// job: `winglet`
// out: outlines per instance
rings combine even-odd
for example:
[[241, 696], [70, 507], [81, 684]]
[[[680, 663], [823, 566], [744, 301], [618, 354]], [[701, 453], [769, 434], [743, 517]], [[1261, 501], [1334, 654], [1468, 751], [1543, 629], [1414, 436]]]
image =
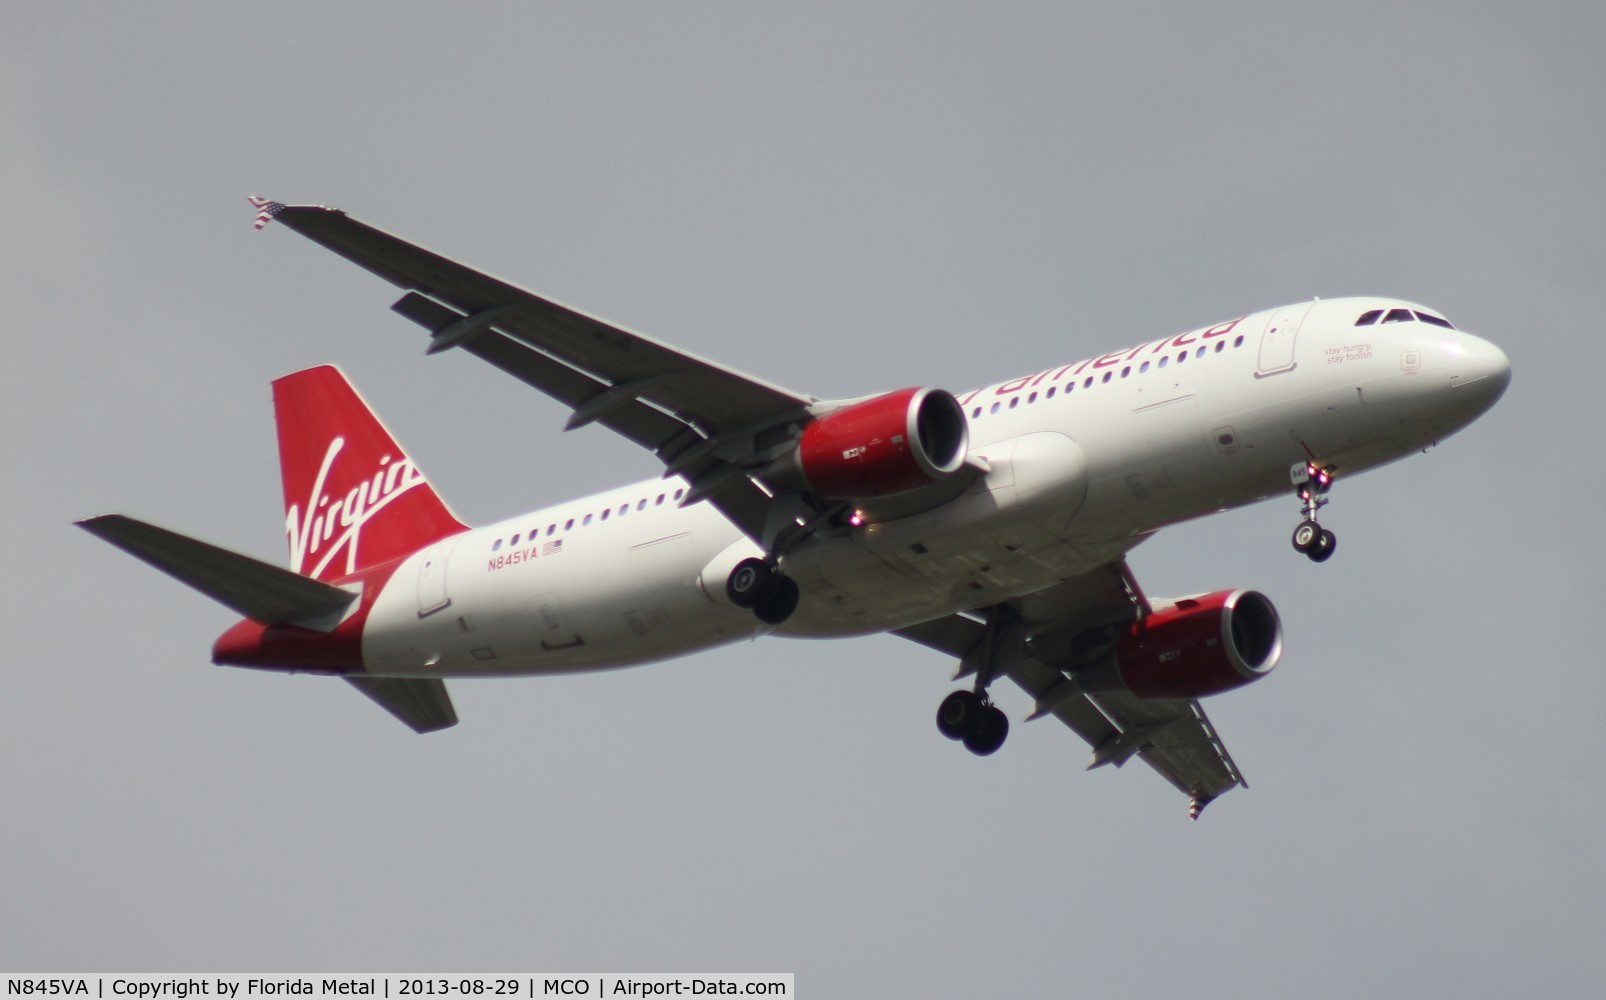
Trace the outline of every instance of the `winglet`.
[[287, 207], [285, 204], [253, 195], [248, 197], [248, 201], [258, 210], [253, 228], [257, 231], [261, 231], [270, 221]]
[[1189, 809], [1190, 821], [1197, 821], [1205, 806], [1209, 804], [1216, 796], [1203, 796], [1195, 794], [1190, 800], [1190, 805]]

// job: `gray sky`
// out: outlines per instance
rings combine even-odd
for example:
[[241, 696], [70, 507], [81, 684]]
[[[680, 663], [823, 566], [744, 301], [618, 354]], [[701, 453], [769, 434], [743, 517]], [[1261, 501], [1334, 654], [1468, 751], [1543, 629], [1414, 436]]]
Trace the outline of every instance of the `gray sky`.
[[[10, 568], [3, 584], [7, 675], [0, 720], [0, 970], [791, 970], [807, 996], [1266, 996], [1565, 995], [1605, 977], [1604, 679], [1596, 635], [1606, 549], [1592, 511], [1606, 484], [1599, 453], [1606, 84], [1599, 4], [1353, 4], [888, 5], [343, 5], [10, 5], [0, 37], [0, 249], [9, 351], [0, 370]], [[329, 204], [511, 280], [801, 391], [840, 397], [919, 382], [960, 390], [1310, 295], [1390, 294], [1426, 302], [1508, 351], [1515, 382], [1491, 415], [1429, 454], [1339, 485], [1327, 513], [1341, 551], [1320, 568], [1291, 553], [1292, 498], [1166, 531], [1132, 558], [1151, 595], [1253, 585], [1275, 599], [1289, 635], [1278, 672], [1207, 707], [1250, 782], [1189, 825], [1185, 799], [1141, 765], [1083, 773], [1088, 750], [1054, 722], [1018, 725], [1002, 753], [978, 761], [934, 732], [951, 663], [891, 637], [832, 643], [763, 641], [633, 671], [452, 685], [463, 725], [420, 739], [336, 681], [212, 668], [207, 652], [231, 614], [70, 526], [71, 519], [117, 509], [275, 561], [285, 558], [268, 380], [319, 362], [341, 364], [460, 513], [480, 523], [656, 472], [650, 457], [594, 428], [563, 436], [560, 407], [466, 356], [424, 357], [418, 330], [387, 312], [391, 288], [281, 228], [252, 234], [246, 194]], [[1027, 700], [1001, 684], [1000, 699], [1018, 720]]]

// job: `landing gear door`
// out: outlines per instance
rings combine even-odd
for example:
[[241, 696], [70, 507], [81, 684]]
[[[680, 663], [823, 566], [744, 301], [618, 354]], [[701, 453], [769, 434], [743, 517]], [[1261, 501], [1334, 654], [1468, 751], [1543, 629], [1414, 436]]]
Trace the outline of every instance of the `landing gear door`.
[[1292, 370], [1295, 366], [1295, 341], [1302, 322], [1314, 303], [1308, 302], [1275, 310], [1271, 315], [1263, 333], [1258, 362], [1257, 377], [1263, 377]]
[[447, 569], [451, 553], [459, 539], [453, 537], [429, 548], [424, 554], [418, 570], [418, 617], [424, 618], [449, 606], [451, 602], [447, 587]]

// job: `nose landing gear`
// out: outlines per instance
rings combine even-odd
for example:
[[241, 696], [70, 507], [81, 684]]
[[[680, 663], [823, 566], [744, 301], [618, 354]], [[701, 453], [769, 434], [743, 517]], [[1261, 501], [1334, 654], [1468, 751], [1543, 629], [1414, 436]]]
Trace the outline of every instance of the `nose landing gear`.
[[1309, 462], [1295, 464], [1290, 471], [1291, 478], [1301, 502], [1301, 511], [1304, 519], [1295, 529], [1291, 539], [1292, 547], [1315, 563], [1324, 562], [1331, 557], [1336, 547], [1336, 538], [1330, 530], [1324, 529], [1318, 524], [1318, 511], [1330, 501], [1325, 495], [1330, 489], [1333, 481], [1332, 472]]

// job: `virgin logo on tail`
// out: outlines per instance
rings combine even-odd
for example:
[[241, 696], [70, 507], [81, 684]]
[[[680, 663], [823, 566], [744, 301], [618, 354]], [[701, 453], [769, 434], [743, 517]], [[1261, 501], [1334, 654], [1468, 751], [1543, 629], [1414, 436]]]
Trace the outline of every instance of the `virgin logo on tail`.
[[[379, 458], [379, 468], [341, 497], [332, 499], [325, 491], [333, 464], [346, 443], [344, 436], [331, 440], [305, 504], [291, 504], [287, 511], [286, 525], [291, 555], [291, 570], [319, 579], [334, 557], [344, 550], [346, 557], [345, 575], [356, 571], [362, 527], [387, 505], [414, 487], [426, 484], [426, 480], [404, 453], [393, 463], [389, 454]], [[318, 555], [321, 549], [322, 555], [310, 570], [303, 570], [308, 558]]]

